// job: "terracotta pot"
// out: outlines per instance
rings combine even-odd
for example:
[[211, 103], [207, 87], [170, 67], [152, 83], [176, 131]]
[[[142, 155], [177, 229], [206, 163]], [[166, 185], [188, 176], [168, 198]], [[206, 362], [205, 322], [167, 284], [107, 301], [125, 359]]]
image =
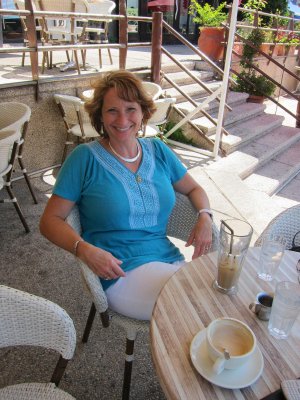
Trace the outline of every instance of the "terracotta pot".
[[275, 45], [276, 55], [279, 56], [284, 56], [285, 52], [285, 46], [282, 44], [278, 43]]
[[[233, 46], [233, 51], [234, 51], [239, 55], [241, 56], [243, 52], [244, 44], [241, 42], [235, 42]], [[238, 61], [238, 63], [241, 59], [242, 58], [238, 56], [233, 53], [232, 54], [232, 61]]]
[[263, 43], [262, 45], [261, 43], [260, 50], [261, 51], [269, 55], [270, 47], [270, 45], [266, 43]]
[[201, 51], [208, 57], [212, 60], [215, 61], [222, 59], [224, 51], [224, 35], [225, 31], [224, 28], [214, 27], [201, 27], [200, 30], [200, 35], [198, 41], [198, 46]]
[[253, 95], [251, 93], [247, 99], [247, 102], [258, 103], [263, 103], [265, 99], [265, 97], [263, 96], [257, 95]]

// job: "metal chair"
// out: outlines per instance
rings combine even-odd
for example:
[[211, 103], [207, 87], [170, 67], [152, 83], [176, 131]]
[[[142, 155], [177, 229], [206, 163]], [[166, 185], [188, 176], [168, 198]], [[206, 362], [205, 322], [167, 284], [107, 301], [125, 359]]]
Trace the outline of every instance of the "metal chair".
[[70, 141], [70, 134], [76, 136], [78, 140], [77, 143], [84, 142], [99, 137], [98, 133], [93, 127], [90, 122], [90, 118], [84, 109], [84, 102], [79, 98], [74, 96], [55, 94], [54, 98], [57, 104], [65, 125], [67, 133], [64, 149], [63, 151], [62, 162], [64, 161], [67, 153], [67, 149], [69, 145], [73, 145], [74, 141]]
[[1, 199], [0, 203], [12, 202], [27, 233], [31, 231], [30, 230], [20, 207], [18, 201], [13, 192], [11, 186], [11, 177], [16, 156], [17, 156], [19, 148], [22, 142], [19, 136], [19, 132], [11, 130], [9, 131], [1, 131], [0, 134], [0, 192], [4, 187], [9, 194], [9, 199]]
[[34, 399], [65, 400], [74, 400], [74, 397], [63, 391], [57, 387], [63, 375], [69, 360], [73, 357], [76, 345], [76, 333], [73, 322], [65, 310], [56, 304], [43, 298], [6, 286], [0, 284], [0, 348], [4, 348], [12, 346], [37, 346], [57, 351], [60, 355], [59, 359], [51, 379], [51, 383], [25, 383], [8, 386], [0, 389], [0, 398], [3, 400], [15, 400], [19, 399], [24, 400]]
[[176, 98], [165, 98], [161, 99], [154, 100], [155, 107], [156, 105], [156, 110], [152, 116], [147, 122], [141, 135], [143, 137], [150, 137], [155, 136], [159, 134], [162, 138], [163, 134], [164, 128], [168, 120], [172, 105], [176, 103]]
[[[86, 41], [90, 43], [109, 43], [108, 36], [108, 30], [109, 24], [112, 20], [111, 19], [95, 18], [93, 17], [92, 19], [88, 19], [88, 24], [85, 29]], [[87, 9], [87, 13], [92, 14], [107, 15], [111, 15], [116, 6], [116, 3], [110, 0], [103, 0], [95, 2], [88, 2], [87, 0], [83, 0]], [[99, 65], [102, 69], [102, 57], [101, 48], [99, 48]], [[113, 64], [111, 49], [107, 48], [110, 61], [111, 65]], [[87, 38], [90, 34], [96, 34], [96, 39]], [[84, 52], [84, 60], [85, 56], [86, 52]]]
[[10, 130], [15, 130], [19, 136], [22, 140], [19, 146], [17, 155], [17, 159], [26, 182], [34, 202], [36, 204], [38, 203], [25, 167], [23, 159], [23, 153], [27, 130], [31, 115], [31, 109], [26, 104], [17, 102], [4, 102], [0, 104], [0, 132]]
[[[83, 335], [82, 342], [87, 342], [96, 312], [99, 312], [102, 324], [105, 328], [109, 326], [110, 322], [114, 323], [125, 329], [126, 333], [126, 342], [125, 363], [123, 385], [122, 399], [129, 399], [133, 358], [135, 340], [138, 333], [149, 331], [149, 321], [137, 320], [115, 312], [108, 308], [108, 304], [106, 295], [103, 289], [99, 278], [91, 269], [77, 258], [83, 280], [84, 286], [88, 290], [92, 300], [92, 304]], [[197, 213], [187, 196], [176, 192], [176, 204], [170, 217], [167, 229], [167, 234], [172, 237], [186, 241], [198, 217]], [[71, 227], [80, 234], [82, 233], [78, 209], [75, 205], [66, 220]], [[213, 223], [213, 241], [210, 252], [216, 250], [218, 246], [218, 228]]]
[[[285, 210], [278, 215], [270, 222], [256, 241], [254, 246], [261, 246], [262, 240], [263, 237], [269, 234], [273, 234], [282, 235], [286, 240], [286, 249], [291, 249], [293, 244], [293, 239], [296, 233], [300, 231], [300, 206], [299, 204]], [[300, 246], [300, 242], [298, 245]]]

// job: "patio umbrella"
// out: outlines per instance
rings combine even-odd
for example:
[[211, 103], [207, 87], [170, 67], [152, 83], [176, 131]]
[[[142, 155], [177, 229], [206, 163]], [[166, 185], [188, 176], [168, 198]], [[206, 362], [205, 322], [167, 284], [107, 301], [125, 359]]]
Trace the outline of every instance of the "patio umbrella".
[[288, 5], [288, 9], [292, 12], [294, 13], [294, 18], [299, 19], [300, 19], [300, 8], [298, 4], [295, 4], [296, 2], [289, 1]]
[[153, 11], [159, 11], [163, 12], [170, 11], [173, 7], [174, 9], [174, 0], [155, 0], [148, 2], [147, 7]]

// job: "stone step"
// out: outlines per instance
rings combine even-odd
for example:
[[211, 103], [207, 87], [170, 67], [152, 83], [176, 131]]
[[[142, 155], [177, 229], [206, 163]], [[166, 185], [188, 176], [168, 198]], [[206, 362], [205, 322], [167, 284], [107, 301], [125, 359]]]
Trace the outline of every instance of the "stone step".
[[[196, 83], [191, 83], [193, 84], [184, 85], [180, 85], [180, 87], [183, 91], [185, 93], [191, 97], [193, 98], [197, 96], [198, 100], [199, 99], [207, 96], [207, 90], [201, 87], [200, 85]], [[186, 101], [186, 98], [179, 92], [178, 92], [175, 88], [171, 87], [165, 90], [166, 95], [169, 97], [174, 97], [176, 98], [178, 103], [185, 101]], [[214, 80], [216, 81], [211, 80], [205, 83], [210, 90], [214, 91], [217, 90], [220, 86], [220, 81]]]
[[[245, 103], [247, 98], [248, 98], [248, 94], [245, 93], [233, 92], [232, 91], [228, 93], [227, 102], [227, 104], [232, 108], [237, 105]], [[185, 101], [183, 102], [177, 102], [176, 105], [184, 114], [188, 114], [190, 112], [195, 108], [190, 102]], [[218, 110], [220, 102], [216, 100], [214, 100], [207, 104], [204, 108], [204, 110], [208, 112], [212, 112], [214, 110]], [[194, 96], [193, 99], [195, 102], [196, 100], [199, 105], [207, 98], [205, 97], [199, 98], [199, 96]]]
[[[237, 150], [256, 139], [281, 126], [284, 118], [281, 116], [269, 114], [264, 113], [239, 124], [231, 127], [229, 131], [230, 135], [222, 135], [221, 146], [226, 155], [228, 155]], [[215, 140], [215, 134], [210, 137], [213, 140]]]
[[[168, 63], [166, 64], [162, 64], [161, 69], [165, 74], [173, 73], [182, 71], [182, 70], [177, 64], [173, 63]], [[190, 70], [194, 70], [196, 61], [194, 60], [184, 60], [180, 62], [184, 65], [184, 66]], [[199, 69], [200, 69], [200, 67], [196, 68]]]
[[[185, 71], [180, 71], [178, 72], [168, 73], [167, 76], [178, 85], [182, 88], [186, 85], [190, 84], [194, 84], [198, 86], [199, 84], [193, 80], [193, 78], [188, 75]], [[204, 82], [206, 82], [213, 79], [215, 77], [214, 76], [213, 72], [209, 71], [205, 71], [191, 70], [191, 71], [195, 77]], [[171, 87], [171, 85], [168, 81], [164, 79], [162, 83], [162, 88], [166, 89]]]
[[293, 201], [299, 203], [300, 199], [299, 198], [300, 176], [299, 172], [294, 178], [287, 183], [281, 188], [280, 187], [278, 192], [277, 190], [276, 196], [275, 194], [271, 199], [276, 198], [278, 202], [279, 201], [283, 200], [285, 203], [287, 198], [291, 200], [289, 201]]
[[299, 139], [295, 142], [293, 142], [291, 146], [287, 148], [282, 152], [276, 155], [265, 163], [253, 173], [244, 180], [244, 181], [249, 188], [261, 191], [271, 196], [279, 191], [290, 181], [297, 175], [300, 173], [300, 163], [299, 159], [300, 149], [300, 129], [297, 135], [293, 137]]
[[[262, 104], [248, 103], [244, 103], [234, 107], [232, 111], [225, 114], [223, 126], [227, 129], [236, 124], [242, 121], [245, 121], [257, 116], [257, 117], [263, 113], [266, 107]], [[193, 119], [193, 123], [200, 127], [200, 129], [204, 132], [209, 136], [214, 135], [216, 131], [216, 127], [208, 118], [203, 116], [195, 119]], [[210, 114], [217, 124], [217, 119], [218, 115], [214, 112]]]
[[[204, 171], [213, 183], [236, 211], [238, 216], [245, 218], [253, 227], [254, 231], [254, 237], [257, 237], [271, 220], [282, 211], [280, 203], [270, 198], [270, 196], [263, 192], [250, 189], [244, 182], [234, 171], [224, 170], [219, 163], [221, 160], [213, 164], [204, 167]], [[193, 176], [196, 174], [192, 171]]]

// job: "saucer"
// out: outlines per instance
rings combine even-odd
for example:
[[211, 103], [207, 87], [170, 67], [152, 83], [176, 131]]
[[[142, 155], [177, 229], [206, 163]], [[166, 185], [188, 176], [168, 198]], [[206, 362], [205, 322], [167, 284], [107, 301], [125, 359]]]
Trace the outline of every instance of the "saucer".
[[241, 389], [251, 385], [259, 378], [263, 370], [264, 362], [262, 354], [258, 346], [252, 356], [244, 365], [237, 369], [233, 370], [225, 369], [218, 375], [212, 371], [212, 362], [207, 352], [206, 341], [206, 329], [203, 329], [195, 335], [190, 346], [190, 354], [193, 365], [200, 374], [203, 377], [210, 382], [221, 387], [231, 389]]

